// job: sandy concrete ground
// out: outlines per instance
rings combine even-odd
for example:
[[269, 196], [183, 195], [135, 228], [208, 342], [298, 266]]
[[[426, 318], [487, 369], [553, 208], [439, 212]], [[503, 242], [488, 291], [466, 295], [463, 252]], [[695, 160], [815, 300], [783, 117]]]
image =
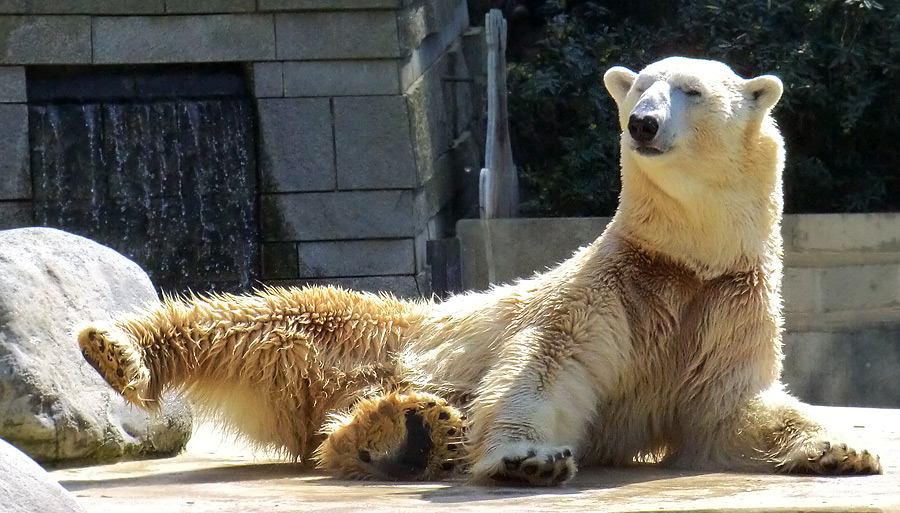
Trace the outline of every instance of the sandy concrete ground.
[[455, 512], [564, 511], [644, 512], [655, 511], [739, 511], [743, 512], [900, 511], [900, 410], [821, 408], [822, 416], [851, 435], [868, 440], [867, 447], [881, 454], [885, 475], [861, 477], [829, 477], [681, 472], [651, 468], [595, 469], [582, 470], [573, 481], [557, 489], [503, 487], [489, 488], [471, 486], [462, 481], [431, 483], [392, 483], [337, 480], [263, 455], [256, 455], [245, 445], [219, 433], [210, 425], [200, 425], [186, 451], [175, 458], [54, 471], [50, 474], [75, 495], [77, 501], [90, 513], [117, 512], [139, 513], [276, 512], [426, 512], [451, 510]]

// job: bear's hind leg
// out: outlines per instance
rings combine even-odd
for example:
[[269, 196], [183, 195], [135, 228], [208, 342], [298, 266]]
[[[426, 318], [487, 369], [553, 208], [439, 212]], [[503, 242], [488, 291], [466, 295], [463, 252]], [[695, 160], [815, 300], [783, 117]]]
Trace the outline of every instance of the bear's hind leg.
[[394, 393], [372, 399], [365, 399], [358, 402], [347, 415], [337, 416], [324, 429], [328, 436], [314, 455], [320, 468], [334, 472], [342, 477], [396, 480], [422, 480], [446, 477], [460, 470], [463, 465], [463, 419], [459, 411], [440, 397], [425, 392], [413, 392], [408, 394]]
[[[824, 429], [807, 419], [798, 411], [790, 409], [783, 412], [784, 418], [776, 431], [775, 446], [771, 453], [770, 461], [774, 462], [776, 471], [788, 473], [811, 473], [823, 475], [862, 475], [883, 473], [879, 456], [864, 449], [857, 449], [849, 445], [846, 440], [842, 440], [832, 436]], [[803, 426], [798, 431], [797, 426]]]
[[78, 336], [78, 343], [85, 359], [115, 390], [132, 403], [144, 408], [152, 408], [158, 405], [153, 399], [145, 395], [150, 379], [150, 372], [142, 362], [141, 351], [125, 334], [114, 328], [107, 329], [95, 327], [89, 327], [81, 331]]

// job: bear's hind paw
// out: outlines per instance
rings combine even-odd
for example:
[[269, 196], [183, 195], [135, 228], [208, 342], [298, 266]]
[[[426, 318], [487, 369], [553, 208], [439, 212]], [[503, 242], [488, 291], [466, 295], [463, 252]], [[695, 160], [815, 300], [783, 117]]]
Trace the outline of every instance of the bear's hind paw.
[[462, 469], [462, 447], [463, 419], [458, 411], [441, 398], [427, 393], [394, 394], [379, 398], [360, 401], [349, 415], [335, 420], [327, 429], [328, 437], [315, 454], [321, 468], [331, 470], [344, 477], [361, 478], [420, 480], [446, 477]]
[[141, 362], [140, 352], [127, 338], [124, 334], [121, 334], [121, 342], [113, 339], [111, 335], [117, 330], [92, 327], [82, 329], [78, 336], [79, 345], [84, 358], [113, 388], [129, 401], [136, 405], [145, 408], [151, 407], [147, 399], [142, 396], [150, 380], [149, 371]]

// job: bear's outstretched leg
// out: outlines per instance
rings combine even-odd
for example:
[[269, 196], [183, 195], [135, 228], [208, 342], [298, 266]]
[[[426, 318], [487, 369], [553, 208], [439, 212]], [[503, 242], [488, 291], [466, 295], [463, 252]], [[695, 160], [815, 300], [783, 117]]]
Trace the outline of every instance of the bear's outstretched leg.
[[823, 427], [809, 418], [802, 410], [802, 405], [781, 390], [767, 392], [753, 402], [751, 413], [758, 419], [768, 417], [768, 422], [760, 425], [757, 429], [764, 430], [772, 430], [772, 434], [762, 431], [768, 445], [768, 461], [775, 465], [776, 471], [790, 473], [813, 473], [825, 475], [850, 475], [879, 474], [883, 471], [879, 456], [864, 449], [857, 449], [834, 437]]
[[402, 380], [394, 360], [413, 304], [399, 300], [326, 287], [284, 289], [274, 288], [244, 296], [222, 295], [165, 300], [145, 312], [121, 319], [112, 325], [86, 328], [77, 337], [84, 356], [119, 393], [135, 404], [148, 409], [155, 408], [163, 391], [172, 388], [186, 391], [201, 408], [221, 418], [258, 445], [282, 451], [304, 462], [324, 437], [320, 432], [329, 412], [344, 410], [363, 395], [379, 390], [392, 390]]
[[414, 392], [407, 394], [394, 393], [382, 397], [360, 400], [347, 415], [335, 416], [325, 429], [328, 437], [316, 451], [314, 456], [320, 467], [344, 477], [390, 479], [431, 479], [445, 477], [461, 470], [463, 465], [462, 450], [463, 420], [459, 411], [438, 396], [422, 392]]
[[[761, 394], [749, 402], [744, 410], [736, 418], [740, 424], [731, 427], [716, 441], [718, 456], [714, 459], [724, 459], [724, 466], [737, 470], [767, 469], [787, 473], [811, 473], [825, 475], [861, 475], [882, 473], [880, 457], [866, 450], [848, 445], [847, 441], [836, 438], [804, 412], [804, 405], [777, 387]], [[710, 468], [721, 467], [721, 463], [715, 462]], [[696, 467], [704, 465], [685, 465]]]

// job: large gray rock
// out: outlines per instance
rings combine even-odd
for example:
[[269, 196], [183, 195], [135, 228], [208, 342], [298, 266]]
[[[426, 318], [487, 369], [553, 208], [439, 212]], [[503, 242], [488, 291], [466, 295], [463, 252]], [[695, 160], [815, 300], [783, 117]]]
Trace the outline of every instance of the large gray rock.
[[157, 297], [149, 277], [133, 262], [111, 249], [79, 236], [48, 228], [24, 228], [0, 231], [0, 436], [39, 462], [93, 462], [174, 454], [183, 448], [190, 436], [191, 420], [189, 411], [177, 402], [167, 401], [170, 406], [159, 415], [150, 415], [128, 404], [109, 387], [81, 356], [75, 336], [79, 324], [99, 321], [141, 306]]
[[6, 513], [83, 513], [84, 511], [74, 500], [68, 492], [46, 474], [40, 466], [20, 451], [2, 440], [0, 440], [0, 510]]

